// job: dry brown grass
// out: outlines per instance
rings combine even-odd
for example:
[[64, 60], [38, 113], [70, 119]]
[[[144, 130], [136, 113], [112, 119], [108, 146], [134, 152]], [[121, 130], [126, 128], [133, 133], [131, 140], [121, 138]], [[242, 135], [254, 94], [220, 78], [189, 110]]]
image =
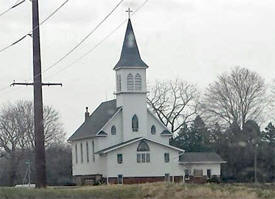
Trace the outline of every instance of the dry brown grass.
[[45, 189], [38, 190], [34, 189], [30, 189], [0, 188], [0, 199], [73, 199], [275, 199], [275, 185], [268, 186], [262, 185], [257, 186], [246, 184], [229, 185], [223, 184], [218, 185], [214, 184], [195, 185], [189, 184], [179, 184], [157, 183], [152, 184], [130, 185], [109, 185], [95, 186], [73, 187], [52, 187]]

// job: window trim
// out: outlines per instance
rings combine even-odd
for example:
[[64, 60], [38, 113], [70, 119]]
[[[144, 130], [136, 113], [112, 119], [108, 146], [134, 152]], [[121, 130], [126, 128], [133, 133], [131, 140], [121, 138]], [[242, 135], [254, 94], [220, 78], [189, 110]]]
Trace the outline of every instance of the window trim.
[[81, 158], [81, 162], [82, 164], [84, 160], [83, 155], [83, 143], [81, 141], [80, 146]]
[[150, 148], [148, 144], [143, 140], [141, 140], [138, 145], [137, 150], [139, 152], [146, 152], [150, 151]]
[[135, 76], [135, 90], [137, 91], [141, 91], [142, 89], [142, 78], [140, 74], [138, 72]]
[[86, 142], [86, 152], [87, 164], [89, 161], [89, 144], [87, 140]]
[[75, 161], [77, 165], [78, 163], [78, 151], [77, 142], [75, 145]]
[[127, 91], [134, 91], [134, 78], [132, 74], [133, 73], [129, 73], [127, 76]]
[[164, 161], [165, 163], [169, 163], [170, 161], [170, 155], [167, 151], [165, 154], [164, 152]]
[[136, 114], [134, 114], [134, 116], [132, 118], [132, 131], [134, 132], [138, 132], [139, 128], [139, 120]]
[[116, 135], [116, 126], [114, 125], [112, 125], [111, 130], [111, 135]]
[[117, 154], [117, 162], [118, 164], [122, 164], [123, 162], [123, 154], [119, 153], [121, 154]]
[[137, 155], [137, 163], [143, 163], [141, 164], [146, 163], [150, 163], [151, 161], [150, 153], [148, 152], [138, 152]]
[[156, 134], [156, 126], [153, 124], [151, 127], [151, 134], [154, 135]]

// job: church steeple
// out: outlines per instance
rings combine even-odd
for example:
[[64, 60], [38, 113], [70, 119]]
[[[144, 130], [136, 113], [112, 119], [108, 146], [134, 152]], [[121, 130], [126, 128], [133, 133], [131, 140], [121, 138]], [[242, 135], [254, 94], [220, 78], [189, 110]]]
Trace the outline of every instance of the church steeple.
[[128, 67], [142, 67], [146, 68], [148, 67], [146, 63], [141, 59], [138, 47], [133, 29], [130, 17], [129, 17], [126, 31], [125, 35], [122, 49], [120, 59], [114, 68], [115, 70], [119, 68]]

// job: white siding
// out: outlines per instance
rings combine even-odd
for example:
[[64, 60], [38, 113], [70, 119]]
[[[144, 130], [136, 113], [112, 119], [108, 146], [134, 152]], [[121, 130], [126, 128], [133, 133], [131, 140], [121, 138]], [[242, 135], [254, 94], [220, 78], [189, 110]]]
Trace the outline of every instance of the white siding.
[[[95, 138], [95, 151], [99, 151], [100, 150], [111, 146], [122, 142], [123, 138], [122, 129], [122, 112], [120, 111], [112, 120], [107, 123], [107, 124], [103, 129], [104, 132], [108, 134], [106, 137], [99, 137]], [[111, 132], [111, 128], [114, 124], [116, 127], [116, 135], [112, 135]]]
[[[169, 144], [169, 140], [170, 136], [166, 136], [160, 135], [162, 131], [166, 129], [163, 125], [162, 126], [158, 120], [157, 122], [157, 120], [148, 110], [147, 115], [148, 113], [147, 120], [147, 134], [148, 138], [161, 143], [168, 144]], [[151, 129], [152, 125], [155, 125], [156, 129], [156, 134], [154, 135], [151, 134]]]
[[203, 175], [206, 176], [207, 174], [207, 169], [211, 169], [211, 173], [212, 177], [214, 175], [220, 176], [221, 171], [220, 166], [220, 164], [218, 163], [215, 164], [213, 163], [209, 164], [189, 164], [188, 166], [186, 165], [185, 167], [191, 170], [191, 175], [193, 175], [195, 169], [203, 170]]
[[[125, 147], [108, 153], [107, 158], [107, 173], [108, 177], [117, 177], [117, 175], [121, 174], [125, 177], [129, 177], [152, 176], [163, 176], [168, 173], [172, 176], [184, 176], [184, 167], [178, 164], [178, 151], [147, 141], [146, 141], [150, 148], [150, 163], [137, 163], [137, 149], [139, 142], [134, 143]], [[119, 153], [123, 154], [123, 163], [118, 165], [117, 161], [117, 154], [121, 154]], [[164, 161], [164, 153], [170, 153], [170, 162], [166, 163]]]
[[[85, 139], [87, 140], [79, 141], [74, 141], [72, 144], [72, 168], [73, 176], [78, 175], [82, 175], [101, 174], [105, 174], [106, 168], [106, 162], [105, 157], [101, 157], [98, 155], [94, 155], [95, 159], [93, 162], [92, 139]], [[78, 163], [76, 163], [75, 158], [75, 147], [76, 143], [78, 146]], [[87, 155], [86, 146], [86, 142], [88, 142], [89, 146], [89, 162], [87, 162]], [[81, 162], [81, 156], [80, 145], [81, 141], [83, 145], [83, 162]]]

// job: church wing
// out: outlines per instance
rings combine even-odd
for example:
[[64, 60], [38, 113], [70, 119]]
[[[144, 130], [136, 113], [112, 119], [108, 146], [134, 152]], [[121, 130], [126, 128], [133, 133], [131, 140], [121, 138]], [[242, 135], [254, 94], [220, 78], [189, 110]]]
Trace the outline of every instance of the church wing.
[[89, 117], [74, 133], [68, 140], [69, 141], [79, 140], [82, 139], [97, 136], [98, 132], [100, 135], [98, 136], [102, 136], [107, 133], [99, 132], [104, 126], [117, 112], [121, 110], [121, 107], [117, 108], [116, 105], [116, 100], [112, 100], [101, 103], [97, 108]]

